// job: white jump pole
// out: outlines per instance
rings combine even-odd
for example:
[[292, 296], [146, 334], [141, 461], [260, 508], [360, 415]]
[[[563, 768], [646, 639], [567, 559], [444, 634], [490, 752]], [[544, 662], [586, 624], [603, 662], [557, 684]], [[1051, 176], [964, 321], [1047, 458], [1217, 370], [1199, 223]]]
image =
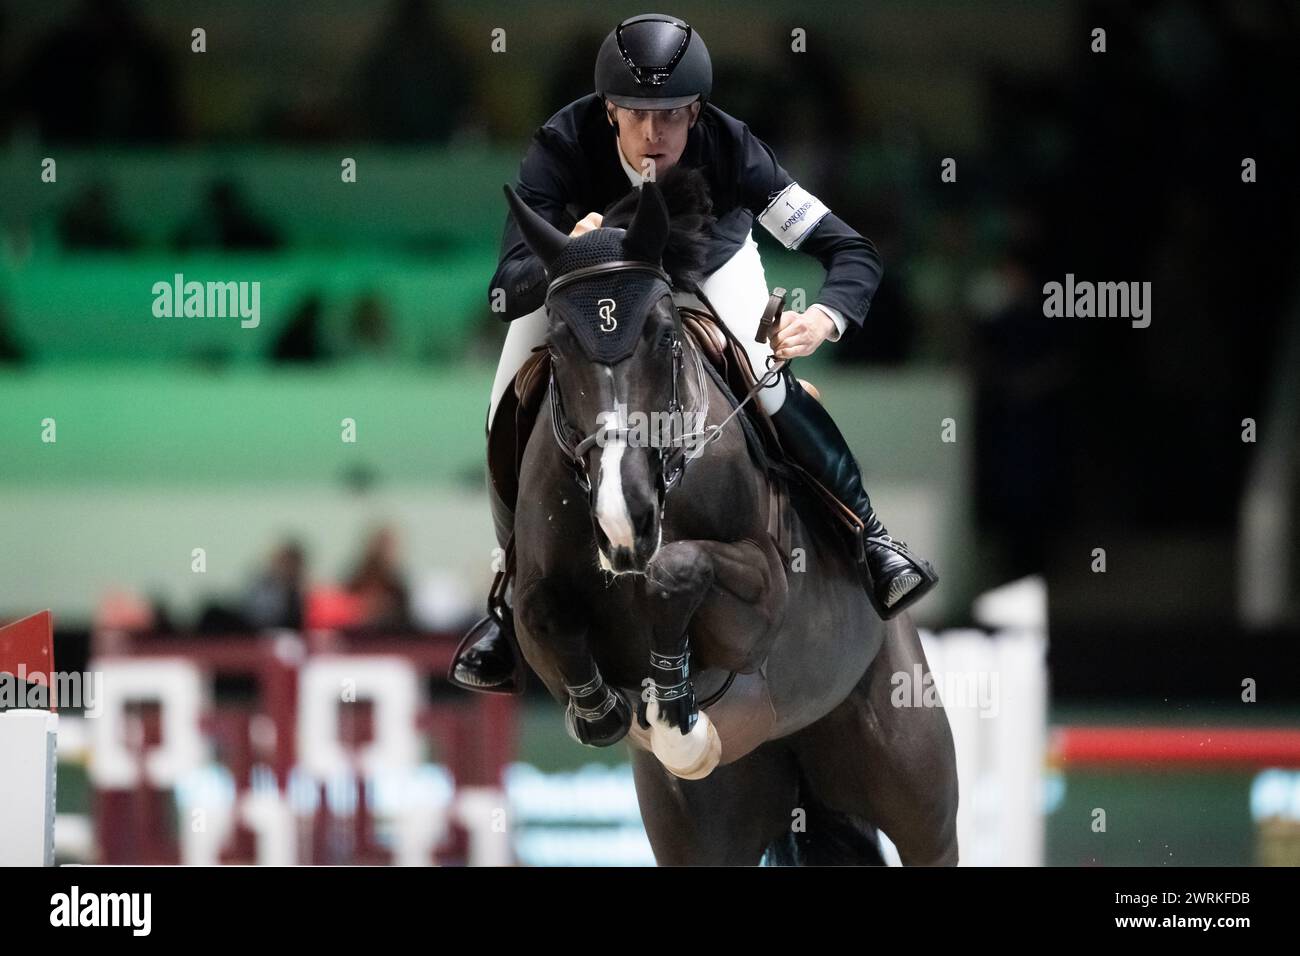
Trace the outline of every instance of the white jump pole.
[[[11, 709], [0, 711], [0, 866], [54, 866], [54, 836], [58, 716], [50, 709]], [[43, 611], [0, 629], [0, 681], [7, 681], [17, 694], [25, 691], [18, 678], [46, 685], [46, 703], [53, 709], [54, 680], [51, 612]]]

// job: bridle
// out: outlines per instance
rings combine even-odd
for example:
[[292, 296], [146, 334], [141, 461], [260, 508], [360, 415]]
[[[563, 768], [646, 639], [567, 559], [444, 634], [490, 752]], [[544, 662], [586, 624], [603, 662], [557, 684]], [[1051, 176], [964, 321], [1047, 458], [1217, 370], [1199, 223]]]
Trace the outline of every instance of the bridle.
[[[624, 423], [602, 426], [584, 436], [572, 429], [565, 415], [562, 398], [552, 362], [550, 370], [548, 388], [553, 433], [556, 443], [566, 458], [577, 484], [590, 500], [593, 491], [585, 456], [596, 443], [612, 439], [627, 441], [631, 428]], [[546, 291], [547, 304], [557, 291], [577, 282], [617, 272], [643, 272], [661, 280], [672, 290], [672, 280], [658, 264], [634, 260], [615, 260], [569, 271], [553, 280]], [[669, 451], [657, 444], [661, 464], [656, 476], [661, 512], [668, 493], [682, 480], [687, 462], [698, 455], [686, 453], [687, 440], [705, 436], [705, 431], [682, 432]], [[671, 395], [667, 411], [670, 422], [684, 411], [679, 392], [679, 383], [683, 369], [685, 348], [682, 339], [681, 323], [674, 306], [675, 321], [670, 343], [672, 367]], [[702, 397], [703, 407], [697, 411], [701, 423], [706, 421], [709, 407], [706, 375], [698, 350], [692, 347], [691, 352], [698, 384], [697, 393]]]

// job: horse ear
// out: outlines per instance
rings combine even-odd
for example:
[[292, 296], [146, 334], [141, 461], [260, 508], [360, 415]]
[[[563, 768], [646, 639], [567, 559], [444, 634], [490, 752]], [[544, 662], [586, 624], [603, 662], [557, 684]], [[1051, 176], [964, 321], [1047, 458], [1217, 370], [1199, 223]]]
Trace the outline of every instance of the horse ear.
[[657, 184], [650, 180], [643, 183], [640, 189], [640, 196], [635, 214], [623, 240], [625, 252], [630, 258], [659, 263], [669, 237], [669, 216], [665, 201]]
[[526, 244], [548, 269], [559, 253], [569, 241], [569, 237], [550, 223], [519, 198], [513, 189], [507, 184], [504, 189], [511, 212]]

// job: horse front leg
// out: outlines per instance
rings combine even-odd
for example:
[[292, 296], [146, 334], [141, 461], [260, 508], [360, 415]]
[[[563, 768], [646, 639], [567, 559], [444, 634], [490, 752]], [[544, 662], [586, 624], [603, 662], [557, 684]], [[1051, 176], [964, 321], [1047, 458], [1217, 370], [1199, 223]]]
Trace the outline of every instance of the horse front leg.
[[622, 693], [606, 684], [591, 653], [587, 639], [588, 623], [578, 602], [553, 580], [538, 578], [522, 589], [516, 602], [516, 613], [534, 642], [547, 653], [549, 669], [558, 672], [568, 698], [565, 711], [565, 727], [570, 736], [581, 744], [597, 747], [609, 746], [621, 740], [631, 726], [632, 712], [630, 704]]
[[652, 750], [666, 769], [684, 779], [699, 779], [709, 774], [721, 761], [721, 741], [707, 714], [698, 709], [691, 675], [688, 625], [714, 581], [713, 559], [697, 541], [678, 541], [662, 546], [646, 568], [646, 589], [651, 621], [650, 676], [645, 682], [643, 727], [650, 729]]

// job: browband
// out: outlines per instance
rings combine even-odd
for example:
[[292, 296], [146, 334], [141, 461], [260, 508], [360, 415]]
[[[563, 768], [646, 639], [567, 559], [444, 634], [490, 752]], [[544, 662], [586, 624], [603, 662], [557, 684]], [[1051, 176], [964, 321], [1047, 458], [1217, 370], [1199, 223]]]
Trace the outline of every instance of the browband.
[[548, 298], [559, 289], [573, 282], [610, 272], [621, 271], [640, 271], [649, 273], [661, 279], [671, 287], [672, 283], [670, 276], [659, 265], [647, 261], [629, 260], [615, 260], [572, 270], [552, 280], [547, 288], [546, 297]]

